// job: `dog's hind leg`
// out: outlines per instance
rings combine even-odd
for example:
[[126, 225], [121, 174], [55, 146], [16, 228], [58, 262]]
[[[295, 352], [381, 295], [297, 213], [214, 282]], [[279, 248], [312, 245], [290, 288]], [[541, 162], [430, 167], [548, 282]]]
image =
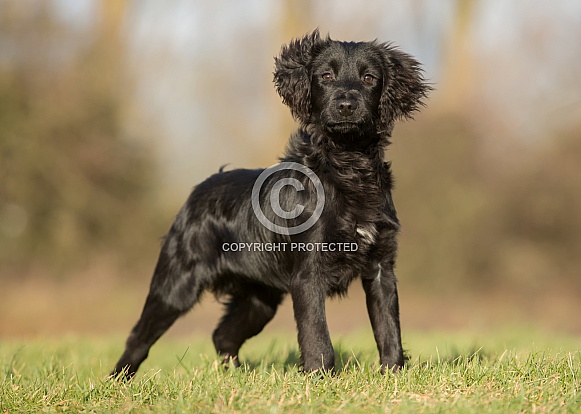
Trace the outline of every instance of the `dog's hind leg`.
[[261, 332], [264, 327], [274, 316], [278, 307], [282, 300], [284, 294], [280, 290], [254, 285], [241, 292], [236, 292], [226, 306], [226, 312], [213, 334], [213, 341], [217, 352], [227, 364], [231, 359], [234, 366], [239, 366], [238, 353], [240, 348], [245, 341]]
[[147, 358], [150, 348], [159, 338], [175, 321], [183, 312], [168, 305], [160, 298], [154, 295], [150, 294], [147, 299], [140, 318], [127, 339], [125, 351], [117, 363], [111, 376], [115, 377], [122, 373], [125, 379], [131, 379], [135, 374], [141, 363]]
[[187, 312], [198, 300], [203, 289], [195, 271], [195, 265], [181, 262], [179, 258], [166, 252], [167, 242], [161, 253], [156, 268], [149, 293], [140, 318], [127, 339], [125, 350], [110, 376], [117, 377], [121, 372], [126, 380], [133, 377], [140, 365], [147, 357], [151, 347], [171, 326], [179, 317]]

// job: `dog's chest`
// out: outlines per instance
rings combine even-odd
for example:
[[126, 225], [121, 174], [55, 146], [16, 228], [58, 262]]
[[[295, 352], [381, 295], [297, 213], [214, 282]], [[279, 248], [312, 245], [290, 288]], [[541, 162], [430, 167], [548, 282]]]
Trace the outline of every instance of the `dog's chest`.
[[353, 191], [349, 188], [343, 191], [339, 190], [340, 191], [336, 217], [338, 222], [343, 224], [342, 232], [344, 237], [351, 239], [361, 248], [365, 249], [377, 243], [379, 229], [386, 227], [382, 221], [385, 221], [387, 203], [383, 194], [390, 193], [373, 182], [364, 186], [359, 184], [358, 191]]
[[361, 174], [351, 182], [337, 186], [337, 221], [344, 224], [343, 229], [345, 237], [352, 237], [364, 254], [367, 254], [369, 249], [387, 242], [386, 233], [397, 233], [399, 226], [391, 193], [391, 174], [388, 168], [379, 167], [371, 173]]
[[338, 241], [349, 244], [349, 250], [341, 253], [329, 255], [327, 263], [332, 263], [333, 270], [327, 273], [327, 281], [330, 294], [341, 294], [346, 292], [350, 284], [354, 279], [385, 258], [384, 252], [391, 249], [385, 245], [391, 243], [396, 237], [386, 237], [389, 233], [395, 235], [397, 228], [389, 222], [388, 202], [385, 195], [389, 194], [389, 190], [383, 191], [376, 187], [364, 193], [357, 193], [337, 194], [336, 202], [332, 214], [329, 215], [328, 232], [335, 235]]

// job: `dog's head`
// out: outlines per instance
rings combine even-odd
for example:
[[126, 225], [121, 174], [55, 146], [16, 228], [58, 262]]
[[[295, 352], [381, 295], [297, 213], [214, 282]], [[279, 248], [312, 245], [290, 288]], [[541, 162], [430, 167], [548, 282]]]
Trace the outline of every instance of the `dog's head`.
[[419, 63], [409, 55], [388, 44], [373, 42], [342, 42], [320, 37], [318, 30], [283, 46], [279, 57], [275, 58], [274, 83], [285, 104], [289, 106], [294, 117], [304, 125], [315, 124], [320, 126], [329, 134], [345, 134], [366, 133], [374, 130], [381, 135], [390, 136], [394, 121], [398, 119], [409, 118], [418, 109], [430, 88], [424, 80]]

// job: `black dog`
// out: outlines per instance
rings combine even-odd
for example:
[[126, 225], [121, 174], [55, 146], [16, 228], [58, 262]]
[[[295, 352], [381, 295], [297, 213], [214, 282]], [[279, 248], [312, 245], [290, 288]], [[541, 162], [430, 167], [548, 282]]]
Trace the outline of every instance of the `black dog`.
[[430, 88], [424, 81], [419, 63], [408, 55], [389, 45], [372, 42], [342, 42], [320, 38], [318, 30], [283, 47], [275, 63], [274, 81], [278, 92], [302, 126], [292, 137], [279, 166], [265, 170], [245, 170], [221, 171], [196, 187], [178, 214], [164, 242], [141, 317], [128, 338], [125, 350], [112, 375], [133, 376], [155, 342], [179, 317], [191, 309], [205, 290], [229, 297], [226, 312], [213, 334], [213, 341], [218, 354], [238, 365], [238, 350], [247, 339], [259, 333], [273, 317], [285, 294], [291, 293], [304, 371], [333, 370], [334, 353], [326, 322], [325, 297], [345, 294], [351, 282], [360, 275], [364, 288], [368, 310], [383, 370], [400, 368], [404, 362], [400, 335], [399, 308], [394, 269], [399, 225], [391, 195], [392, 183], [390, 164], [383, 160], [395, 120], [410, 117], [422, 102]]

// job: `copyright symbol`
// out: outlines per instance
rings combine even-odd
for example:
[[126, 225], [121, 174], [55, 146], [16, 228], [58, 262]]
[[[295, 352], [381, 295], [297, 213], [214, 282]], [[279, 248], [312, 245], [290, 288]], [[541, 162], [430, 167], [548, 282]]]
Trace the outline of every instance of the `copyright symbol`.
[[[307, 230], [315, 224], [321, 215], [324, 207], [325, 199], [324, 189], [320, 180], [316, 174], [309, 168], [299, 163], [293, 162], [282, 162], [266, 169], [260, 174], [254, 184], [252, 191], [252, 205], [255, 215], [264, 226], [273, 232], [284, 235], [291, 235], [298, 234]], [[260, 206], [260, 191], [266, 180], [273, 174], [283, 170], [292, 170], [300, 172], [309, 178], [316, 190], [316, 207], [311, 217], [303, 223], [299, 225], [290, 227], [282, 226], [275, 224], [266, 217]], [[278, 180], [271, 186], [269, 199], [272, 210], [278, 217], [285, 219], [294, 219], [300, 216], [306, 207], [301, 204], [296, 205], [293, 209], [289, 211], [282, 208], [280, 202], [280, 193], [283, 187], [288, 186], [292, 186], [297, 191], [301, 191], [305, 190], [304, 186], [298, 179], [286, 177]]]

